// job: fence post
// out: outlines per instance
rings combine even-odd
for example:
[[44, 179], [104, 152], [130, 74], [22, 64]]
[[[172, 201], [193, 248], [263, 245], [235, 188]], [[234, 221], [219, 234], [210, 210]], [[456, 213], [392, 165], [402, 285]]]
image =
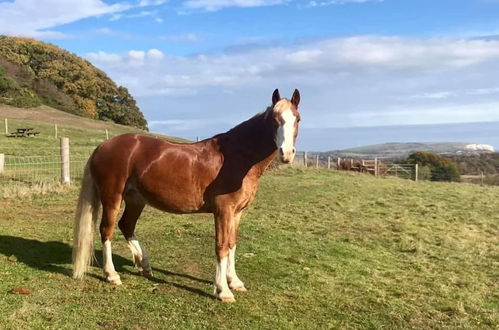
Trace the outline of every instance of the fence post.
[[338, 157], [337, 162], [337, 169], [340, 170], [341, 166], [341, 159], [342, 158]]
[[5, 135], [8, 135], [9, 134], [8, 129], [8, 120], [6, 117], [4, 121], [5, 127]]
[[331, 156], [328, 156], [327, 161], [327, 168], [330, 169], [331, 167]]
[[0, 174], [4, 172], [5, 156], [4, 154], [0, 154]]
[[[484, 186], [484, 173], [485, 172], [481, 171], [481, 186]], [[0, 171], [1, 173], [1, 169]]]
[[60, 143], [61, 165], [61, 183], [66, 184], [70, 184], [70, 162], [69, 155], [70, 157], [69, 148], [69, 138], [64, 137], [60, 137]]
[[308, 158], [307, 160], [308, 156], [307, 158], [307, 152], [304, 152], [304, 166], [307, 167], [308, 166], [307, 162], [308, 164]]
[[108, 129], [105, 129], [106, 135], [106, 140], [110, 139], [109, 138], [109, 134]]
[[378, 159], [376, 156], [374, 162], [375, 170], [374, 168], [375, 176], [376, 177], [378, 177]]
[[419, 167], [417, 163], [415, 165], [415, 182], [418, 182], [418, 167]]
[[316, 168], [319, 168], [319, 154], [317, 154], [316, 157]]

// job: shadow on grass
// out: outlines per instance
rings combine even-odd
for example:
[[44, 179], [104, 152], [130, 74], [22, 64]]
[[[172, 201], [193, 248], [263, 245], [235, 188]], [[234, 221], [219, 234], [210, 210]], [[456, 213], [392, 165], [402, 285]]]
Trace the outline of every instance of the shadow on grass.
[[[65, 243], [55, 241], [45, 242], [13, 236], [0, 235], [0, 253], [6, 256], [7, 258], [16, 260], [34, 269], [71, 276], [72, 272], [69, 265], [72, 259], [72, 247]], [[152, 277], [148, 279], [156, 283], [170, 285], [202, 296], [213, 297], [200, 289], [191, 287], [181, 284]], [[118, 255], [113, 255], [113, 260], [116, 270], [120, 273], [126, 273], [139, 276], [137, 273], [130, 271], [123, 266], [129, 266], [133, 267], [133, 262]], [[177, 273], [155, 268], [153, 268], [153, 271], [169, 276], [180, 277], [206, 284], [211, 284], [212, 282], [186, 274]], [[95, 253], [98, 265], [102, 265], [102, 250], [96, 250]], [[104, 277], [91, 274], [87, 275], [105, 281]]]

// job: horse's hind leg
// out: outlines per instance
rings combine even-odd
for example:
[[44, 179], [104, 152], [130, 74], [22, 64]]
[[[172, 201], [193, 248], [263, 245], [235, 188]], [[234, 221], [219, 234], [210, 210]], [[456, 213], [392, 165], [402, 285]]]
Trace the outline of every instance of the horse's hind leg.
[[152, 271], [147, 253], [143, 247], [141, 247], [135, 234], [135, 229], [137, 221], [141, 214], [141, 213], [145, 206], [145, 202], [139, 194], [135, 192], [129, 192], [125, 197], [125, 210], [118, 224], [118, 225], [126, 240], [133, 256], [134, 263], [141, 275], [152, 276]]
[[120, 285], [121, 283], [120, 277], [116, 271], [112, 259], [111, 241], [113, 236], [116, 219], [120, 209], [121, 199], [121, 195], [115, 195], [113, 196], [102, 199], [103, 210], [101, 223], [100, 226], [100, 230], [101, 240], [103, 244], [103, 270], [107, 281], [112, 284]]

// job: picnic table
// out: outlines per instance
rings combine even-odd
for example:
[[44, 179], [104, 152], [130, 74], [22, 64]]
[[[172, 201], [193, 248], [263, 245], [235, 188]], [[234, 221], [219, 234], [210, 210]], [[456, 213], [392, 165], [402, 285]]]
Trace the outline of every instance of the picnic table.
[[9, 137], [33, 137], [39, 134], [40, 132], [35, 131], [34, 128], [17, 128], [16, 131], [11, 133], [6, 136]]

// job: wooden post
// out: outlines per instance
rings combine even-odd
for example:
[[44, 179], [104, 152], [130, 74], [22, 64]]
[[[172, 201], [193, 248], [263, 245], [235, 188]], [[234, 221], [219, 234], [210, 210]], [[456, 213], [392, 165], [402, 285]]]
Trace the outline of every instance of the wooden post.
[[306, 167], [308, 166], [307, 162], [308, 164], [308, 157], [307, 152], [304, 152], [304, 166]]
[[69, 139], [65, 137], [61, 137], [60, 139], [60, 143], [61, 165], [61, 183], [66, 184], [70, 184], [70, 174], [69, 143]]
[[58, 128], [57, 124], [54, 125], [55, 135], [56, 140], [58, 137]]
[[331, 156], [328, 156], [327, 159], [327, 168], [330, 169], [331, 167]]
[[337, 162], [337, 169], [340, 170], [341, 166], [341, 159], [342, 158], [338, 157]]
[[417, 163], [415, 165], [415, 182], [418, 182], [418, 171], [419, 167]]
[[109, 138], [109, 134], [108, 129], [105, 129], [106, 135], [106, 140], [110, 139]]
[[485, 185], [484, 184], [484, 174], [482, 170], [481, 172], [481, 186]]
[[317, 154], [316, 157], [316, 168], [319, 168], [319, 154]]
[[4, 172], [5, 159], [5, 155], [4, 154], [0, 154], [0, 174]]
[[375, 157], [374, 164], [375, 168], [374, 169], [375, 177], [378, 177], [378, 159], [379, 158]]
[[5, 135], [8, 135], [9, 134], [8, 129], [8, 120], [6, 117], [4, 121], [5, 127]]

